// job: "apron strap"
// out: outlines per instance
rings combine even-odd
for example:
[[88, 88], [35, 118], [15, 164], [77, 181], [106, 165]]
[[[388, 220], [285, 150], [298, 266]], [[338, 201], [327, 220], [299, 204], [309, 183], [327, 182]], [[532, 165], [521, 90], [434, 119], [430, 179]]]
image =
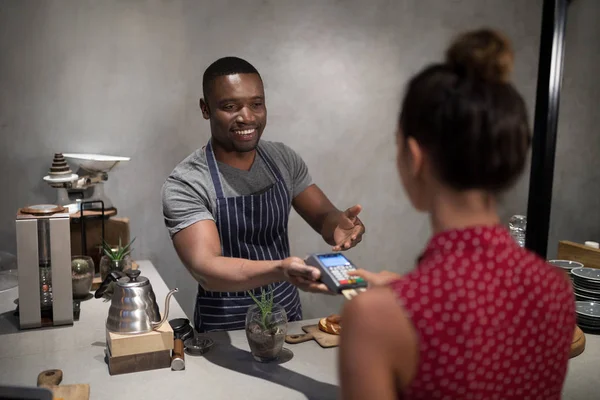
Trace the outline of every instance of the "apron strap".
[[263, 159], [265, 163], [269, 169], [276, 179], [276, 181], [283, 181], [283, 179], [279, 169], [274, 162], [260, 147], [261, 146], [257, 146], [257, 150], [259, 154]]
[[206, 154], [209, 170], [216, 193], [218, 199], [224, 198], [223, 193], [222, 185], [214, 153], [212, 149], [211, 141], [210, 139], [206, 147]]
[[[225, 197], [223, 193], [222, 184], [215, 156], [212, 149], [211, 140], [208, 141], [205, 152], [206, 150], [207, 161], [212, 181], [216, 192], [217, 198], [221, 199]], [[279, 169], [271, 158], [257, 145], [257, 151], [259, 155], [264, 161], [270, 171], [277, 181], [283, 181], [283, 178]]]

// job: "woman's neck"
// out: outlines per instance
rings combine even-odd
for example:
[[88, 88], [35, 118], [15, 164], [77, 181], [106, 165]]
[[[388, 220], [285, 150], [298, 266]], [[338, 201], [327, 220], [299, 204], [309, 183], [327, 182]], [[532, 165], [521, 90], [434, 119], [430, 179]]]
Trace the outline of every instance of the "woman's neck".
[[434, 234], [453, 229], [460, 229], [478, 225], [489, 226], [498, 224], [500, 221], [496, 208], [496, 202], [493, 196], [488, 193], [477, 190], [459, 192], [443, 188], [439, 188], [433, 198], [430, 209], [430, 216], [432, 229]]

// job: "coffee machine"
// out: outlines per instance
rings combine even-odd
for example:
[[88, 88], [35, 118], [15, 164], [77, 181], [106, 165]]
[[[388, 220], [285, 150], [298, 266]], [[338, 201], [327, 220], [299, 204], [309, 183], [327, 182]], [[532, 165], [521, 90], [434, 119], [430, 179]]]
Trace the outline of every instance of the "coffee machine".
[[19, 209], [16, 218], [17, 258], [19, 296], [18, 303], [19, 324], [21, 329], [35, 328], [49, 326], [74, 324], [74, 310], [71, 269], [70, 218], [64, 207], [50, 204], [40, 204]]

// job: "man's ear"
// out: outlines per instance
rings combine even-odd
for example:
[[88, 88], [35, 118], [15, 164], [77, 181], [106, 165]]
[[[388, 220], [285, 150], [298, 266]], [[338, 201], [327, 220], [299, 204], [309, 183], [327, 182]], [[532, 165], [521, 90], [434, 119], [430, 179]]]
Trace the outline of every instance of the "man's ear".
[[200, 108], [202, 112], [203, 117], [207, 120], [210, 119], [210, 110], [208, 106], [208, 105], [203, 98], [200, 98], [199, 103]]

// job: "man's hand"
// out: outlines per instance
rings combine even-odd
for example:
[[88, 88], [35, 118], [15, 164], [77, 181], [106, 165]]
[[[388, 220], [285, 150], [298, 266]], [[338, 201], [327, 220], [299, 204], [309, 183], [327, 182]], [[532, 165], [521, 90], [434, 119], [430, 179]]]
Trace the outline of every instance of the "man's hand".
[[301, 290], [308, 292], [329, 294], [333, 294], [328, 290], [327, 286], [319, 281], [321, 275], [320, 270], [314, 267], [306, 265], [304, 261], [297, 257], [288, 257], [282, 261], [282, 269], [286, 280], [296, 286]]
[[364, 279], [368, 283], [370, 287], [377, 286], [384, 286], [394, 281], [402, 278], [402, 276], [398, 274], [391, 272], [387, 271], [383, 271], [378, 273], [367, 271], [363, 269], [358, 269], [354, 271], [349, 271], [349, 276], [356, 276]]
[[334, 230], [333, 237], [335, 244], [332, 249], [334, 251], [348, 250], [358, 244], [362, 239], [362, 237], [365, 232], [365, 228], [358, 216], [362, 209], [361, 205], [356, 205], [347, 209], [347, 210], [340, 214], [338, 224]]

